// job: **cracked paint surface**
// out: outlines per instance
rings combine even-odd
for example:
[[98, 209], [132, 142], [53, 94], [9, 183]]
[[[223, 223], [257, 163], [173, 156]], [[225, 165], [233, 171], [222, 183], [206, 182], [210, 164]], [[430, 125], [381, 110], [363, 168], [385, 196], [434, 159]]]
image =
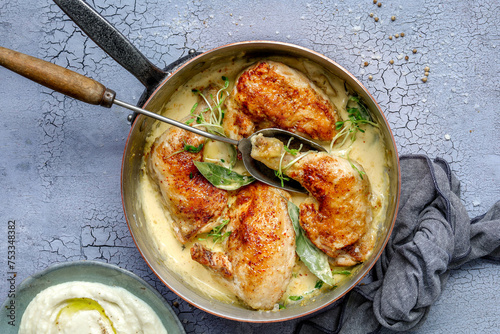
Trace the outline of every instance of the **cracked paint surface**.
[[[276, 1], [271, 5], [266, 1], [220, 1], [94, 0], [88, 2], [130, 40], [147, 58], [160, 67], [164, 67], [192, 50], [203, 51], [232, 42], [247, 40], [277, 40], [307, 47], [330, 57], [357, 77], [377, 100], [391, 125], [400, 154], [419, 153], [446, 159], [461, 182], [463, 200], [471, 217], [481, 214], [500, 198], [500, 113], [498, 109], [500, 98], [498, 51], [500, 40], [498, 12], [500, 8], [498, 1], [449, 2], [445, 1], [382, 1], [382, 8], [370, 1]], [[3, 120], [0, 133], [0, 186], [3, 190], [0, 222], [4, 228], [9, 220], [16, 220], [16, 250], [18, 281], [57, 262], [87, 259], [113, 263], [132, 271], [145, 279], [169, 301], [188, 333], [269, 333], [293, 331], [296, 321], [265, 325], [238, 323], [215, 317], [191, 306], [166, 288], [149, 269], [136, 249], [125, 222], [120, 197], [120, 164], [129, 126], [126, 120], [127, 112], [117, 107], [107, 109], [86, 105], [36, 85], [0, 67], [0, 97]], [[53, 2], [8, 0], [0, 3], [0, 45], [42, 58], [91, 77], [117, 91], [117, 98], [136, 103], [143, 90], [139, 82], [108, 56], [75, 26]], [[442, 296], [431, 310], [428, 320], [416, 333], [451, 331], [458, 333], [474, 331], [495, 332], [500, 325], [499, 300], [500, 267], [485, 260], [478, 260], [452, 272]], [[6, 271], [6, 240], [0, 240], [0, 300], [7, 296]], [[427, 83], [422, 82], [426, 65], [430, 69]]]

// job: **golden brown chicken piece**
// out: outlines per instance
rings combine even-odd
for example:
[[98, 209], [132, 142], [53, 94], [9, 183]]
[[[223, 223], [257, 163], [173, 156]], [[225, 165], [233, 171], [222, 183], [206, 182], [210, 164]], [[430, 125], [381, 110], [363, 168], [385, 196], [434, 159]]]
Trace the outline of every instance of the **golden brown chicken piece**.
[[287, 212], [287, 199], [291, 199], [288, 193], [261, 183], [256, 182], [239, 190], [229, 212], [229, 221], [226, 231], [232, 232], [223, 244], [225, 252], [214, 252], [199, 244], [195, 244], [191, 249], [191, 255], [194, 260], [206, 266], [218, 274], [224, 284], [228, 286], [241, 300], [254, 309], [272, 309], [284, 293], [290, 280], [295, 260], [295, 235], [292, 223]]
[[374, 230], [369, 229], [366, 233], [362, 235], [360, 239], [354, 243], [334, 252], [332, 257], [328, 258], [330, 263], [335, 266], [352, 266], [357, 264], [366, 260], [366, 259], [373, 249], [375, 242], [375, 236], [372, 232]]
[[[288, 176], [296, 180], [310, 192], [310, 196], [300, 205], [300, 223], [309, 239], [320, 249], [331, 257], [336, 257], [349, 251], [349, 247], [358, 247], [358, 251], [362, 245], [355, 245], [365, 234], [372, 223], [372, 210], [370, 200], [370, 185], [366, 175], [362, 178], [348, 160], [321, 152], [310, 152], [282, 172]], [[277, 170], [284, 150], [282, 142], [274, 138], [266, 138], [261, 135], [252, 138], [252, 158], [262, 162], [272, 169]], [[298, 156], [286, 153], [281, 161], [282, 168]], [[361, 166], [357, 165], [357, 169], [362, 170]], [[360, 255], [359, 262], [364, 259]], [[340, 261], [339, 266], [346, 262]]]
[[196, 147], [205, 142], [205, 138], [173, 126], [156, 139], [147, 158], [147, 164], [148, 174], [158, 186], [167, 209], [170, 213], [173, 221], [173, 227], [176, 237], [181, 243], [185, 243], [198, 234], [208, 232], [216, 225], [220, 216], [227, 204], [227, 191], [216, 188], [200, 174], [193, 162], [202, 160], [202, 150], [198, 153], [183, 152], [184, 146], [189, 145]]
[[227, 102], [227, 114], [223, 124], [226, 132], [232, 139], [240, 139], [249, 136], [257, 129], [275, 127], [287, 130], [319, 140], [326, 141], [332, 140], [336, 133], [335, 123], [341, 120], [334, 105], [324, 93], [302, 73], [280, 62], [268, 61], [261, 61], [247, 69], [238, 77], [230, 98]]

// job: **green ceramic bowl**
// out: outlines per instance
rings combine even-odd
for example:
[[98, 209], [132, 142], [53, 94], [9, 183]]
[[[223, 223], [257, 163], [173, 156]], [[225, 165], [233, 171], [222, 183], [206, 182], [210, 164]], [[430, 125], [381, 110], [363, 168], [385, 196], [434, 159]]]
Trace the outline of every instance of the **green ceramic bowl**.
[[[32, 299], [41, 291], [53, 285], [73, 281], [80, 281], [95, 282], [123, 288], [127, 290], [147, 303], [158, 315], [169, 334], [185, 334], [185, 331], [176, 315], [163, 297], [145, 281], [136, 275], [117, 266], [99, 262], [91, 261], [77, 261], [75, 262], [62, 263], [50, 267], [41, 272], [29, 277], [20, 284], [17, 288], [15, 297], [7, 299], [2, 306], [2, 311], [0, 314], [0, 333], [4, 334], [17, 333], [22, 316], [26, 308]], [[13, 320], [12, 301], [15, 301], [15, 327], [8, 323]]]

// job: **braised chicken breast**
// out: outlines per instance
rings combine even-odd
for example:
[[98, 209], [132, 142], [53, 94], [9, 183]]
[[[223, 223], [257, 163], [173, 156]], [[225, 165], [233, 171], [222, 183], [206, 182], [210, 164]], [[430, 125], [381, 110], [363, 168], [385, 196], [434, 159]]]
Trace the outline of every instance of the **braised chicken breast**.
[[183, 244], [189, 241], [198, 234], [208, 232], [218, 223], [218, 219], [227, 205], [227, 191], [216, 188], [200, 174], [193, 161], [202, 161], [202, 151], [195, 153], [184, 151], [186, 145], [197, 147], [205, 142], [205, 138], [195, 134], [178, 128], [172, 127], [156, 139], [149, 153], [146, 163], [149, 176], [159, 188], [166, 208], [170, 213], [176, 238]]
[[225, 285], [250, 307], [256, 309], [272, 309], [284, 293], [291, 278], [292, 271], [295, 261], [295, 235], [292, 223], [287, 212], [287, 200], [291, 198], [288, 193], [261, 183], [256, 182], [239, 190], [229, 210], [228, 215], [230, 221], [227, 226], [230, 235], [224, 242], [224, 252], [215, 252], [197, 243], [191, 248], [192, 259], [206, 266], [218, 275]]
[[302, 73], [280, 62], [268, 61], [261, 61], [247, 69], [237, 78], [231, 97], [227, 102], [227, 114], [224, 120], [223, 127], [230, 138], [237, 139], [247, 137], [258, 129], [276, 127], [309, 137], [313, 139], [324, 141], [332, 140], [336, 133], [335, 123], [341, 120], [334, 105], [323, 91], [322, 91]]
[[[370, 202], [370, 185], [366, 174], [362, 178], [358, 170], [362, 172], [362, 167], [354, 162], [357, 171], [348, 160], [322, 152], [308, 152], [300, 159], [288, 167], [289, 163], [298, 157], [285, 152], [283, 143], [275, 138], [266, 138], [260, 135], [252, 138], [252, 158], [262, 162], [272, 169], [277, 170], [281, 161], [282, 171], [289, 177], [296, 180], [310, 192], [310, 196], [300, 205], [300, 224], [308, 237], [316, 246], [332, 258], [340, 256], [350, 256], [349, 260], [358, 262], [363, 260], [362, 249], [366, 255], [369, 250], [364, 250], [364, 245], [361, 243], [372, 222], [372, 210]], [[349, 265], [347, 259], [344, 261], [336, 261], [338, 265]], [[356, 255], [355, 259], [350, 253]], [[356, 247], [359, 254], [355, 253]]]

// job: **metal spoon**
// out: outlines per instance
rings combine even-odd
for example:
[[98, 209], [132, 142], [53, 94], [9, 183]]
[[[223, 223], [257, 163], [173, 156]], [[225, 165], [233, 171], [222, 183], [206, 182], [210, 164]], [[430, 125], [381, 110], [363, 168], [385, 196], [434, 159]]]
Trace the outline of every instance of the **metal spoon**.
[[280, 180], [275, 176], [274, 172], [263, 164], [253, 159], [250, 154], [252, 149], [251, 138], [260, 133], [267, 137], [275, 137], [286, 143], [290, 138], [294, 138], [292, 149], [297, 147], [302, 143], [304, 151], [311, 150], [326, 151], [322, 146], [312, 141], [288, 131], [273, 128], [261, 130], [249, 137], [239, 141], [209, 133], [155, 113], [121, 101], [115, 98], [116, 93], [95, 80], [49, 62], [14, 51], [0, 46], [0, 65], [5, 67], [29, 79], [54, 90], [87, 103], [103, 106], [109, 108], [114, 104], [118, 105], [144, 115], [211, 139], [235, 145], [241, 153], [244, 165], [249, 173], [258, 180], [272, 186], [293, 192], [308, 193], [297, 181], [286, 181], [283, 187]]

